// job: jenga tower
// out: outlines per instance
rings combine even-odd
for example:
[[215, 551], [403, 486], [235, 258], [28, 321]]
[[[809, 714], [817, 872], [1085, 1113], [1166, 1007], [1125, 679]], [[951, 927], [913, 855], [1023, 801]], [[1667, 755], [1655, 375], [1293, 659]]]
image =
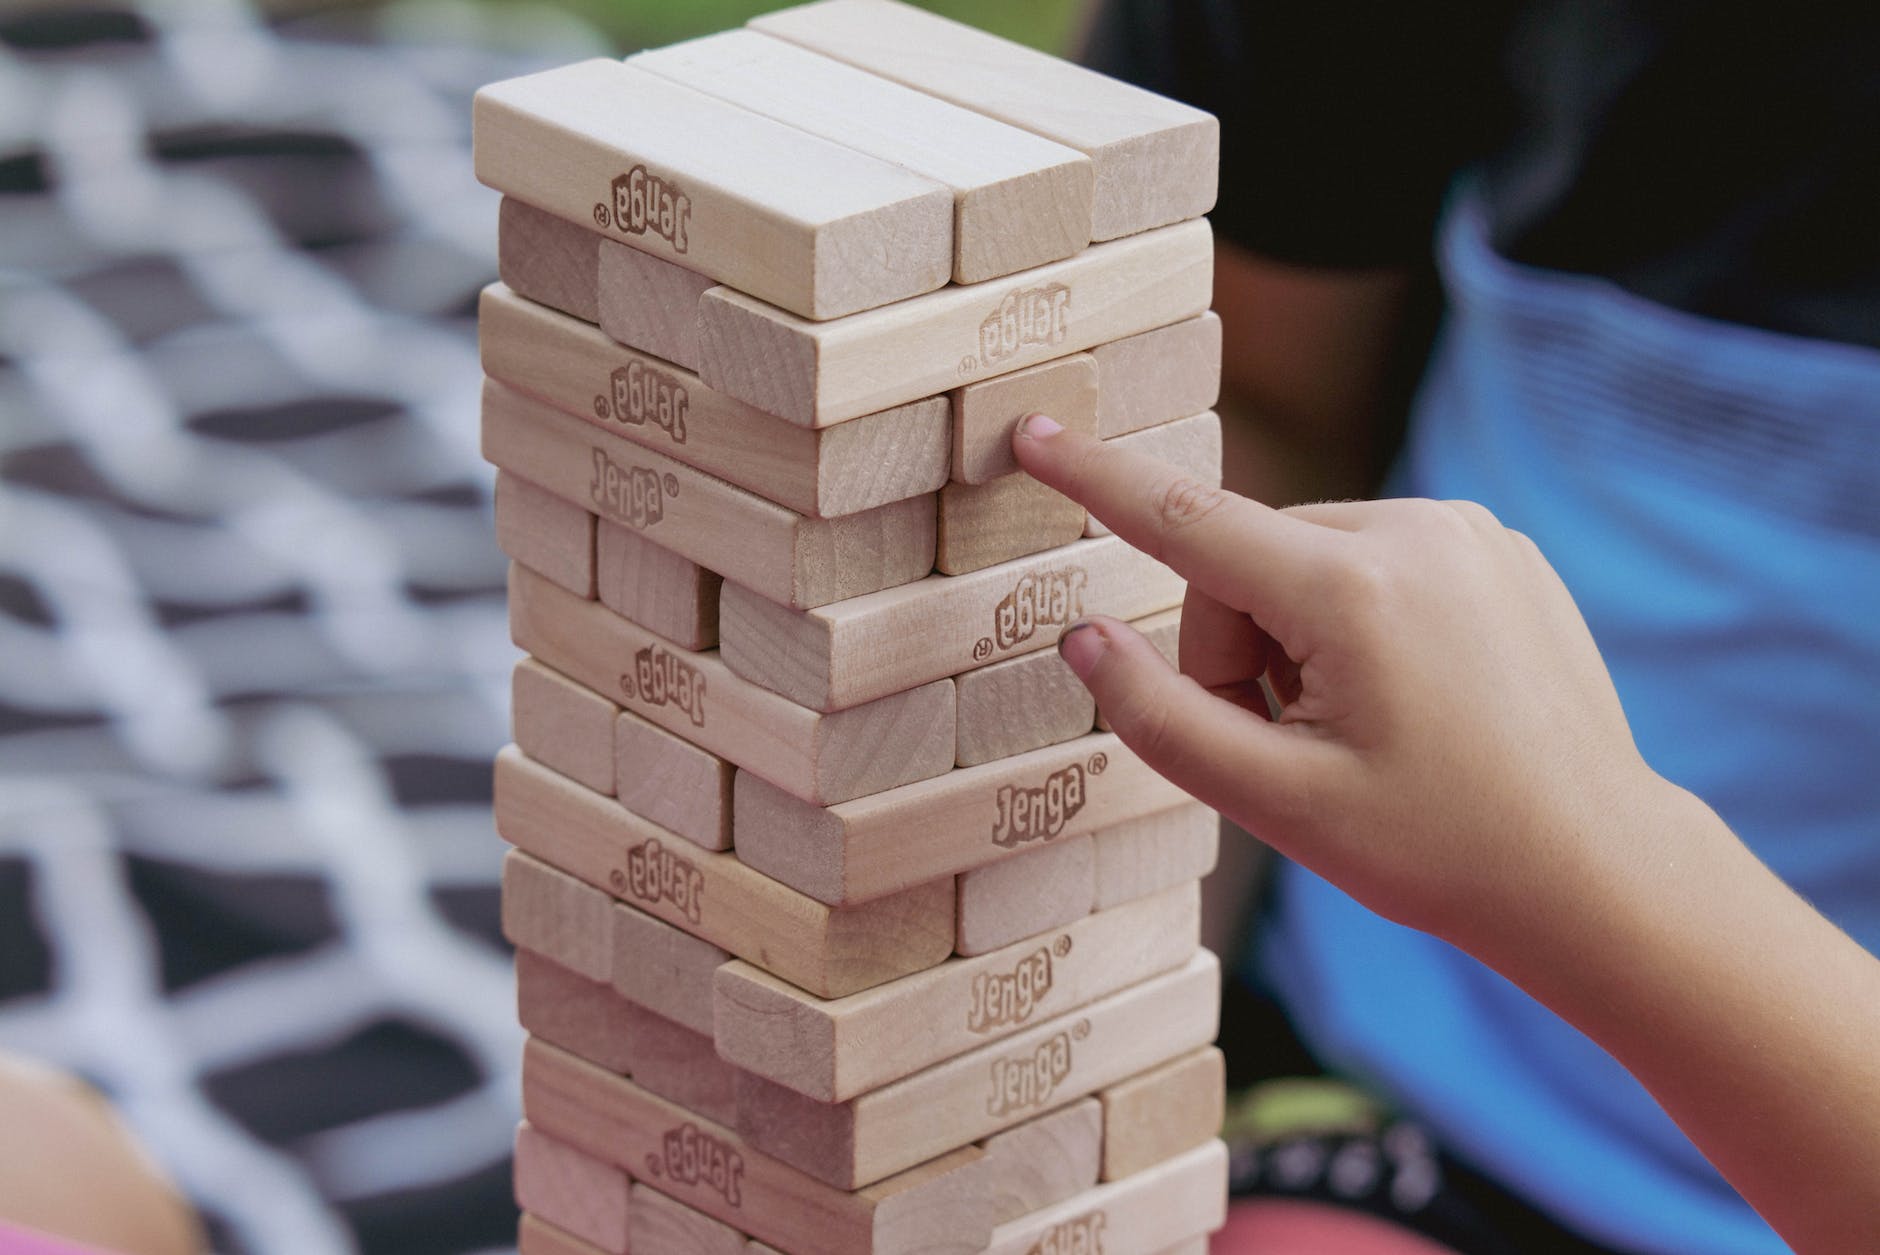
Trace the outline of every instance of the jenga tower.
[[1199, 881], [1215, 861], [1217, 818], [1150, 771], [1111, 732], [1053, 647], [1063, 626], [1092, 611], [1128, 618], [1174, 653], [1183, 582], [1015, 468], [1008, 443], [1018, 418], [1035, 410], [1219, 479], [1220, 331], [1209, 307], [1218, 128], [1207, 114], [890, 0], [826, 0], [624, 62], [590, 61], [485, 87], [476, 104], [477, 175], [502, 192], [501, 283], [482, 294], [483, 452], [498, 468], [497, 529], [511, 566], [515, 744], [496, 761], [496, 826], [509, 843], [503, 921], [518, 954], [519, 1016], [529, 1032], [516, 1169], [523, 1254], [1194, 1255], [1225, 1216], [1217, 959], [1198, 947]]

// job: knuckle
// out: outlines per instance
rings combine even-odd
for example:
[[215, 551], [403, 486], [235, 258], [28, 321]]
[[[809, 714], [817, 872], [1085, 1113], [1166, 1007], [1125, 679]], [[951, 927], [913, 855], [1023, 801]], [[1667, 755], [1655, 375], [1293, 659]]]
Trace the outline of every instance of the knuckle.
[[1164, 530], [1173, 532], [1193, 525], [1209, 516], [1227, 500], [1226, 491], [1189, 476], [1177, 475], [1165, 480], [1156, 487], [1153, 496], [1154, 513]]

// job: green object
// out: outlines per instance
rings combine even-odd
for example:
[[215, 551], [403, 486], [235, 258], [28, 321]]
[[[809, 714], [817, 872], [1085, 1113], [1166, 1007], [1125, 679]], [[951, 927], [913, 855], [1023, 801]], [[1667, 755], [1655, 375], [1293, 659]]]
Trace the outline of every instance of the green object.
[[1265, 1144], [1293, 1137], [1373, 1133], [1381, 1126], [1387, 1112], [1376, 1099], [1351, 1084], [1332, 1078], [1283, 1078], [1258, 1084], [1230, 1099], [1222, 1134], [1230, 1140]]
[[[654, 47], [744, 24], [753, 15], [792, 6], [775, 0], [557, 0], [555, 6], [582, 18], [612, 37], [623, 50]], [[920, 6], [1035, 47], [1060, 54], [1067, 52], [1078, 10], [1077, 0], [928, 0]], [[503, 0], [490, 1], [504, 8]]]

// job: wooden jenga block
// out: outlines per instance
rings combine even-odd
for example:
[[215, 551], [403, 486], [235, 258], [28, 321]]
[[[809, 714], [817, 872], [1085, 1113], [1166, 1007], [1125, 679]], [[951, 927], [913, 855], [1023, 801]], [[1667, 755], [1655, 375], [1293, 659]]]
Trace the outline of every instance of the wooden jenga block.
[[629, 1072], [636, 1083], [655, 1094], [720, 1124], [734, 1124], [736, 1117], [736, 1069], [715, 1055], [710, 1033], [696, 1031], [629, 1002], [633, 1065]]
[[597, 603], [583, 602], [523, 568], [512, 567], [510, 585], [511, 633], [518, 646], [568, 676], [609, 695], [645, 719], [679, 735], [806, 800], [829, 802], [849, 799], [946, 772], [952, 765], [956, 737], [954, 692], [950, 679], [915, 688], [834, 714], [818, 714], [733, 674], [716, 654], [680, 650]]
[[600, 320], [597, 285], [602, 235], [583, 223], [560, 218], [506, 195], [500, 202], [498, 232], [498, 272], [504, 285], [523, 297], [592, 324]]
[[1096, 862], [1096, 912], [1105, 912], [1147, 894], [1158, 893], [1173, 885], [1199, 880], [1213, 871], [1218, 853], [1220, 822], [1218, 814], [1199, 802], [1188, 802], [1175, 808], [1122, 823], [1094, 835]]
[[1018, 856], [961, 873], [957, 879], [956, 953], [965, 956], [980, 955], [1091, 914], [1094, 898], [1094, 843], [1088, 836], [1048, 844]]
[[1107, 439], [1213, 408], [1219, 401], [1222, 372], [1222, 327], [1219, 315], [1210, 311], [1182, 321], [1097, 346], [1091, 350], [1098, 370], [1097, 435]]
[[1219, 966], [1213, 955], [1201, 950], [1185, 966], [1038, 1025], [1005, 1041], [988, 1045], [841, 1104], [822, 1104], [749, 1073], [739, 1074], [739, 1131], [754, 1146], [837, 1188], [855, 1189], [1091, 1093], [1176, 1054], [1211, 1041], [1218, 1025]]
[[614, 723], [620, 711], [613, 703], [534, 660], [524, 658], [512, 673], [512, 724], [515, 742], [527, 756], [602, 794], [614, 793], [615, 769]]
[[836, 61], [750, 31], [728, 31], [634, 56], [629, 63], [663, 74], [690, 87], [908, 169], [952, 189], [955, 196], [953, 279], [969, 284], [1027, 269], [1074, 254], [1090, 242], [1094, 175], [1091, 161], [1075, 150]]
[[482, 447], [486, 460], [538, 483], [565, 500], [592, 507], [598, 515], [645, 533], [656, 543], [786, 605], [806, 608], [915, 580], [931, 571], [935, 539], [934, 498], [925, 495], [835, 519], [812, 519], [653, 450], [639, 446], [488, 379], [484, 388]]
[[959, 387], [951, 395], [953, 423], [951, 478], [959, 483], [982, 484], [1020, 470], [1010, 446], [1018, 421], [1034, 412], [1046, 413], [1068, 429], [1094, 434], [1098, 431], [1099, 377], [1093, 354], [1078, 353]]
[[527, 1032], [612, 1072], [623, 1073], [630, 1071], [630, 1054], [625, 1003], [607, 983], [588, 980], [543, 956], [521, 948], [516, 953], [518, 1021]]
[[984, 1255], [1030, 1255], [1035, 1252], [1106, 1251], [1121, 1255], [1183, 1249], [1197, 1236], [1220, 1228], [1226, 1221], [1229, 1158], [1224, 1143], [1212, 1141], [1124, 1180], [1104, 1184], [1041, 1211], [998, 1226]]
[[[1179, 667], [1179, 642], [1182, 611], [1180, 605], [1132, 622], [1131, 626], [1147, 638], [1165, 658], [1171, 667]], [[1096, 727], [1102, 731], [1111, 731], [1109, 721], [1100, 708], [1097, 712]]]
[[1011, 657], [1055, 646], [1062, 629], [1090, 611], [1132, 620], [1181, 604], [1186, 584], [1174, 571], [1116, 538], [1107, 536], [956, 577], [936, 576], [897, 588], [804, 612], [790, 610], [757, 592], [727, 582], [720, 603], [721, 650], [730, 669], [803, 705], [820, 710], [838, 710]]
[[[613, 434], [656, 450], [802, 514], [820, 517], [842, 516], [935, 491], [948, 478], [951, 404], [947, 397], [927, 397], [827, 429], [812, 430], [781, 421], [706, 385], [690, 370], [616, 342], [595, 329], [520, 299], [497, 284], [483, 290], [479, 303], [481, 359], [488, 375]], [[633, 257], [641, 265], [668, 265], [637, 251], [609, 243], [605, 255]], [[645, 291], [622, 296], [604, 287], [606, 310], [647, 298]]]
[[518, 1128], [514, 1152], [514, 1185], [516, 1205], [547, 1223], [612, 1255], [627, 1255], [629, 1222], [629, 1182], [626, 1175], [615, 1166], [547, 1136], [524, 1121]]
[[1180, 804], [1187, 796], [1148, 767], [1112, 734], [1093, 735], [825, 808], [807, 803], [744, 771], [734, 782], [734, 829], [743, 863], [820, 900], [836, 904], [858, 903], [1017, 855], [1050, 841], [1065, 840]]
[[505, 554], [579, 596], [592, 599], [595, 595], [595, 514], [511, 473], [498, 471], [495, 484], [495, 525], [498, 544]]
[[962, 767], [987, 763], [1079, 737], [1093, 730], [1095, 715], [1095, 699], [1054, 649], [1027, 654], [966, 673], [956, 677], [958, 738], [955, 763]]
[[[609, 896], [548, 864], [513, 849], [504, 856], [501, 907], [503, 934], [513, 945], [544, 956], [590, 981], [611, 980], [614, 960], [613, 903]], [[567, 788], [580, 788], [531, 763], [530, 769], [556, 779]]]
[[632, 1209], [630, 1216], [630, 1240], [633, 1251], [653, 1252], [657, 1255], [746, 1255], [746, 1238], [728, 1225], [644, 1185], [637, 1184], [633, 1186]]
[[992, 1165], [995, 1224], [1003, 1224], [1075, 1196], [1097, 1185], [1103, 1135], [1102, 1108], [1095, 1098], [1087, 1098], [999, 1133], [980, 1143]]
[[956, 576], [1070, 543], [1084, 534], [1087, 514], [1083, 506], [1021, 471], [977, 485], [947, 483], [939, 493], [935, 568], [947, 575]]
[[1199, 893], [1191, 884], [1075, 921], [1058, 932], [973, 959], [959, 959], [840, 1000], [819, 999], [745, 962], [728, 963], [714, 974], [715, 1039], [720, 1055], [731, 1063], [825, 1103], [847, 1100], [987, 1043], [1015, 1034], [1038, 1020], [1093, 1001], [1184, 963], [1194, 954], [1199, 939]]
[[979, 1255], [990, 1235], [992, 1206], [984, 1152], [968, 1145], [860, 1192], [835, 1191], [747, 1145], [737, 1134], [544, 1043], [531, 1040], [523, 1053], [523, 1105], [529, 1122], [549, 1134], [637, 1174], [639, 1181], [784, 1251], [822, 1255]]
[[702, 850], [674, 838], [609, 800], [555, 775], [508, 748], [497, 756], [494, 813], [499, 834], [525, 851], [668, 922], [823, 997], [838, 997], [938, 964], [952, 951], [954, 890], [944, 878], [855, 908], [830, 908], [769, 878], [729, 854]]
[[725, 949], [627, 904], [614, 904], [613, 915], [611, 983], [617, 995], [695, 1032], [710, 1035], [713, 1024], [713, 972], [733, 957]]
[[638, 532], [605, 519], [599, 519], [596, 534], [596, 588], [600, 604], [681, 647], [694, 650], [713, 649], [718, 643], [719, 601], [723, 580], [718, 574], [649, 540]]
[[614, 1255], [536, 1216], [524, 1213], [521, 1217], [518, 1228], [518, 1255]]
[[644, 251], [603, 238], [599, 252], [599, 326], [608, 338], [693, 372], [698, 366], [697, 303], [704, 292], [717, 284], [713, 279]]
[[629, 712], [620, 712], [615, 725], [616, 793], [624, 807], [707, 849], [724, 850], [732, 845], [732, 785], [735, 768], [729, 762]]
[[755, 28], [1085, 152], [1095, 163], [1092, 239], [1104, 240], [1204, 214], [1215, 204], [1220, 128], [1212, 115], [1047, 54], [907, 5], [877, 0], [826, 0], [752, 19]]
[[1101, 1179], [1108, 1182], [1127, 1178], [1220, 1136], [1225, 1107], [1225, 1062], [1221, 1050], [1207, 1045], [1100, 1092], [1104, 1125]]
[[1193, 221], [1117, 240], [1014, 277], [956, 286], [887, 307], [827, 322], [813, 322], [730, 287], [713, 288], [699, 300], [700, 375], [708, 384], [792, 422], [819, 428], [944, 391], [977, 378], [1005, 373], [1200, 313], [1208, 307], [1212, 280], [1212, 236], [1206, 221]]
[[952, 272], [952, 191], [902, 169], [610, 59], [594, 59], [488, 85], [474, 101], [475, 169], [479, 181], [572, 222], [592, 223], [611, 238], [691, 268], [805, 317], [826, 319], [910, 297], [944, 285]]
[[[1210, 410], [1113, 438], [1118, 448], [1153, 457], [1177, 467], [1197, 480], [1218, 487], [1222, 477], [1222, 431], [1219, 416]], [[1100, 520], [1092, 517], [1088, 519], [1085, 535], [1110, 535], [1110, 529]]]

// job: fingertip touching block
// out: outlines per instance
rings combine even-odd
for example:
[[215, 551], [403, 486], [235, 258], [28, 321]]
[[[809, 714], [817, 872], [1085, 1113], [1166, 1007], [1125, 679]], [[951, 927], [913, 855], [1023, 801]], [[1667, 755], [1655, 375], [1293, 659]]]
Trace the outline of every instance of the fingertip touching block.
[[1093, 354], [1077, 353], [957, 388], [951, 394], [953, 418], [952, 480], [966, 484], [982, 484], [1020, 470], [1012, 451], [1012, 439], [1018, 423], [1031, 413], [1044, 413], [1069, 430], [1098, 433], [1099, 374]]

